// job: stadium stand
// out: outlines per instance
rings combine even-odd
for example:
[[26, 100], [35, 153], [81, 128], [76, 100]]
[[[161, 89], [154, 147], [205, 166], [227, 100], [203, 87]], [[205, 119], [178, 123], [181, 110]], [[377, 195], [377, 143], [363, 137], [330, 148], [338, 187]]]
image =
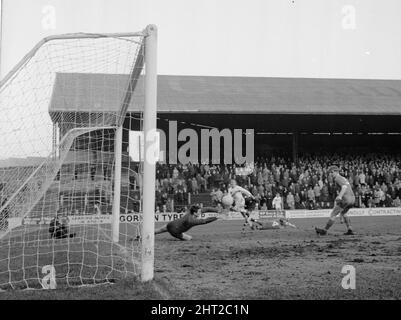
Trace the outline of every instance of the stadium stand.
[[[218, 128], [255, 128], [256, 159], [255, 172], [247, 178], [237, 177], [240, 184], [248, 188], [258, 198], [260, 207], [271, 208], [271, 201], [277, 191], [284, 197], [284, 207], [297, 209], [306, 208], [313, 209], [331, 207], [336, 191], [324, 170], [332, 163], [340, 163], [343, 173], [354, 185], [358, 207], [381, 206], [401, 206], [401, 199], [398, 155], [377, 150], [376, 146], [383, 145], [389, 149], [400, 142], [399, 122], [401, 118], [400, 107], [401, 82], [392, 80], [327, 79], [220, 77], [159, 75], [158, 95], [159, 99], [158, 127], [168, 132], [168, 122], [174, 120], [187, 127], [197, 130], [206, 125]], [[83, 154], [89, 134], [76, 143], [70, 156], [77, 165], [72, 168], [68, 164], [63, 166], [57, 179], [33, 211], [41, 211], [40, 207], [51, 205], [72, 214], [76, 212], [95, 212], [99, 206], [102, 213], [110, 211], [111, 162], [103, 157], [109, 152], [113, 156], [113, 134], [104, 129], [90, 135], [92, 144], [106, 135], [107, 143], [102, 146], [103, 159]], [[177, 165], [157, 164], [156, 210], [161, 211], [182, 210], [191, 203], [201, 203], [205, 205], [216, 203], [216, 193], [224, 192], [228, 182], [234, 175], [234, 167], [229, 165]], [[67, 85], [78, 79], [81, 85], [79, 89], [91, 96], [103, 96], [108, 99], [97, 101], [96, 107], [102, 110], [113, 110], [119, 105], [115, 91], [103, 92], [120, 83], [122, 87], [126, 80], [124, 75], [97, 75], [81, 73], [57, 73], [49, 111], [52, 118], [60, 113], [65, 116], [78, 105], [83, 112], [92, 108], [88, 101], [76, 100], [84, 96], [77, 93], [78, 87]], [[134, 100], [130, 105], [124, 126], [123, 141], [123, 174], [121, 203], [125, 205], [124, 212], [139, 211], [141, 176], [138, 172], [138, 165], [128, 160], [129, 130], [140, 130], [136, 112], [139, 107]], [[32, 159], [25, 163], [17, 164], [10, 159], [7, 163], [0, 163], [0, 187], [7, 170], [33, 170]], [[315, 154], [322, 144], [323, 140], [328, 150], [337, 150], [339, 146], [352, 146], [354, 153], [344, 152], [336, 155], [327, 151]], [[56, 204], [54, 197], [56, 190], [63, 190], [63, 205]], [[141, 78], [135, 95], [141, 95], [143, 83]], [[357, 150], [358, 146], [368, 148], [372, 153], [368, 155], [363, 149]], [[79, 157], [83, 159], [87, 167], [79, 166]], [[8, 196], [2, 193], [3, 200]]]
[[[285, 209], [315, 209], [331, 207], [338, 192], [331, 175], [327, 173], [327, 169], [331, 163], [339, 164], [343, 175], [350, 181], [357, 196], [356, 207], [385, 207], [400, 206], [401, 190], [401, 156], [386, 154], [366, 154], [362, 155], [348, 154], [313, 154], [301, 156], [297, 165], [288, 157], [269, 157], [257, 159], [253, 173], [247, 177], [237, 177], [233, 166], [187, 165], [168, 166], [164, 165], [159, 166], [157, 178], [158, 194], [163, 194], [167, 197], [172, 194], [176, 194], [178, 189], [191, 193], [193, 202], [208, 205], [218, 202], [225, 191], [231, 178], [237, 178], [242, 186], [247, 187], [258, 200], [259, 206], [272, 210], [272, 200], [278, 192], [284, 199]], [[202, 186], [198, 191], [198, 185]]]

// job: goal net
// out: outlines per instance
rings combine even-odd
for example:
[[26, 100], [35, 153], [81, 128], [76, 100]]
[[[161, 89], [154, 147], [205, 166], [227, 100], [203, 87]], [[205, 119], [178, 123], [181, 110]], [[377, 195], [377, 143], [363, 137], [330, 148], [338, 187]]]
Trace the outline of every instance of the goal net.
[[[145, 100], [144, 75], [146, 71], [145, 56], [145, 46], [148, 28], [142, 32], [127, 34], [71, 34], [50, 37], [43, 40], [1, 81], [0, 92], [0, 290], [53, 288], [67, 286], [96, 285], [138, 275], [141, 264], [140, 224], [141, 198], [140, 184], [132, 183], [132, 177], [141, 175], [141, 164], [132, 162], [128, 155], [125, 138], [129, 129], [123, 129], [118, 142], [118, 128], [123, 128], [128, 109], [137, 114], [137, 128], [141, 127], [141, 115]], [[117, 211], [118, 216], [117, 237], [113, 232]], [[131, 217], [120, 218], [120, 213]], [[123, 152], [116, 159], [119, 149]]]

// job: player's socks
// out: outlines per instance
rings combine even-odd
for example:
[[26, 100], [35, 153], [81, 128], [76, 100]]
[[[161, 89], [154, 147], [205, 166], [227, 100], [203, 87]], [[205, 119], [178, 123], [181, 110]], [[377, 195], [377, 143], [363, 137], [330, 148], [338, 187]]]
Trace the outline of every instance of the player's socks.
[[349, 217], [345, 216], [343, 218], [348, 230], [352, 230], [351, 222]]
[[347, 227], [347, 233], [346, 231], [345, 235], [354, 235], [354, 233], [352, 229], [350, 218], [347, 216], [343, 216], [344, 221]]
[[248, 225], [250, 227], [253, 229], [253, 224], [251, 220], [253, 220], [249, 218], [249, 213], [246, 211], [241, 211], [241, 213], [245, 220], [245, 222], [244, 226]]
[[325, 227], [326, 231], [329, 230], [334, 223], [334, 220], [330, 219], [329, 219]]

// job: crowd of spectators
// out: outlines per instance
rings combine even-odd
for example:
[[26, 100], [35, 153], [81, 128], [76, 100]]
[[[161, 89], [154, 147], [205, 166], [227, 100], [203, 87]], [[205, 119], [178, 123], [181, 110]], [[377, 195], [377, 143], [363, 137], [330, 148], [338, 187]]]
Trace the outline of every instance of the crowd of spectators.
[[209, 166], [187, 164], [189, 165], [183, 165], [179, 164], [175, 166], [171, 166], [166, 164], [158, 164], [156, 170], [156, 205], [159, 207], [168, 206], [171, 200], [174, 200], [175, 205], [181, 206], [185, 204], [188, 204], [190, 195], [196, 195], [200, 193], [203, 193], [209, 190], [210, 182], [214, 179], [210, 179], [210, 176], [215, 173], [214, 171], [210, 172]]
[[332, 175], [328, 173], [328, 167], [334, 164], [339, 166], [341, 170], [340, 174], [347, 178], [351, 184], [356, 197], [356, 207], [401, 207], [401, 156], [386, 154], [366, 154], [362, 155], [326, 153], [324, 154], [310, 154], [299, 157], [298, 162], [294, 163], [290, 157], [269, 157], [257, 158], [251, 168], [253, 173], [241, 175], [235, 165], [213, 165], [203, 164], [173, 165], [161, 164], [157, 166], [157, 183], [156, 200], [158, 206], [163, 206], [172, 198], [178, 204], [188, 203], [188, 197], [202, 193], [210, 193], [212, 202], [218, 202], [226, 191], [231, 178], [236, 178], [238, 184], [248, 189], [257, 198], [259, 208], [272, 209], [272, 200], [278, 194], [283, 198], [284, 209], [308, 209], [331, 208], [340, 188], [335, 184]]

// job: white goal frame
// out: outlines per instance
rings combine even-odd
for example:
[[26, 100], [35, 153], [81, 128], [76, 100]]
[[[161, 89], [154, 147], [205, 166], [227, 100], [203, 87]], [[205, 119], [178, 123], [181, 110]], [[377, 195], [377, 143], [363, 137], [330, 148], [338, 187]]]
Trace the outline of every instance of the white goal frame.
[[[141, 260], [141, 280], [144, 282], [152, 280], [154, 276], [154, 228], [155, 221], [154, 217], [155, 211], [155, 181], [156, 169], [154, 161], [146, 157], [147, 151], [152, 143], [152, 139], [145, 139], [157, 130], [157, 27], [154, 25], [148, 25], [145, 30], [145, 45], [144, 49], [145, 65], [146, 70], [145, 75], [145, 101], [143, 121], [144, 121], [143, 129], [145, 138], [144, 145], [145, 152], [144, 161], [143, 194], [143, 208]], [[112, 228], [113, 241], [118, 243], [119, 239], [119, 230], [120, 198], [122, 150], [123, 117], [121, 117], [121, 122], [116, 129], [115, 154], [115, 187], [113, 203]], [[128, 107], [130, 98], [125, 97], [128, 102], [123, 108], [125, 113]]]
[[[94, 38], [123, 37], [139, 36], [144, 37], [144, 42], [140, 49], [145, 53], [139, 56], [138, 68], [133, 69], [130, 79], [129, 88], [135, 88], [136, 82], [142, 70], [142, 66], [145, 65], [145, 98], [143, 122], [143, 128], [145, 139], [145, 153], [144, 162], [142, 210], [141, 237], [141, 274], [140, 279], [144, 282], [152, 280], [154, 276], [154, 228], [155, 220], [154, 216], [155, 212], [155, 176], [156, 172], [155, 163], [151, 158], [148, 162], [146, 156], [146, 151], [154, 142], [150, 139], [146, 139], [147, 136], [156, 131], [157, 125], [156, 119], [157, 109], [157, 27], [154, 25], [148, 25], [143, 31], [134, 33], [91, 34], [87, 33], [69, 34], [50, 36], [42, 40], [29, 52], [20, 61], [0, 82], [0, 88], [13, 78], [22, 67], [28, 63], [35, 54], [46, 42], [56, 40]], [[125, 98], [121, 107], [120, 117], [114, 129], [116, 130], [115, 139], [115, 161], [114, 190], [112, 217], [111, 221], [112, 239], [114, 243], [119, 243], [121, 181], [122, 141], [123, 135], [122, 135], [124, 119], [128, 109], [132, 94], [132, 90], [128, 90]], [[8, 199], [7, 203], [2, 207], [0, 205], [0, 211], [10, 203], [13, 199]], [[0, 234], [1, 238], [5, 234]]]

